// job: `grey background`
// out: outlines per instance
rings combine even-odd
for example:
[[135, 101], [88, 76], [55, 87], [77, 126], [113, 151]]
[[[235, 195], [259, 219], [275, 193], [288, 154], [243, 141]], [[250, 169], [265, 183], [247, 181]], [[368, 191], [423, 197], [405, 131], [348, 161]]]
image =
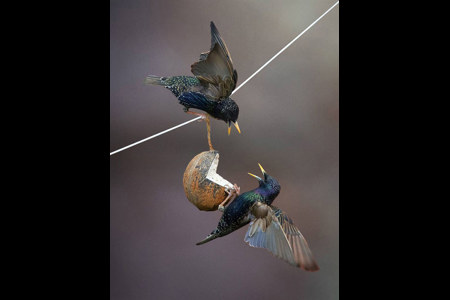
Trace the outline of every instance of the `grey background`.
[[[339, 6], [337, 6], [281, 55], [232, 96], [240, 108], [239, 122], [242, 132], [240, 136], [233, 127], [231, 136], [227, 136], [227, 125], [222, 121], [212, 120], [212, 139], [215, 149], [220, 151], [219, 174], [247, 191], [256, 187], [258, 182], [246, 173], [260, 174], [257, 162], [279, 181], [283, 189], [274, 204], [287, 212], [305, 236], [321, 269], [313, 274], [294, 268], [262, 249], [250, 248], [243, 240], [246, 228], [202, 246], [194, 245], [214, 229], [220, 217], [220, 212], [202, 212], [188, 202], [183, 191], [182, 178], [186, 166], [195, 155], [208, 149], [205, 123], [195, 122], [110, 157], [110, 299], [338, 299], [339, 287], [339, 96]], [[241, 83], [331, 6], [335, 1], [321, 0], [273, 1], [257, 0], [145, 1], [110, 1], [110, 151], [115, 150], [193, 118], [184, 112], [174, 96], [162, 87], [143, 85], [146, 75], [190, 75], [190, 65], [198, 59], [200, 53], [209, 50], [210, 40], [209, 21], [214, 21], [229, 49]]]

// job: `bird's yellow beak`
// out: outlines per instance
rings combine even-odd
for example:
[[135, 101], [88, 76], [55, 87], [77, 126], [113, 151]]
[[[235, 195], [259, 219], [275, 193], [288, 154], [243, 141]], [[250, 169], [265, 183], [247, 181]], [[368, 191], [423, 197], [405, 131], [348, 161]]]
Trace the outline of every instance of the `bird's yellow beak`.
[[240, 129], [238, 123], [238, 122], [233, 122], [234, 126], [235, 126], [239, 133], [240, 135], [241, 133]]
[[[233, 122], [234, 126], [235, 126], [239, 133], [240, 135], [241, 133], [239, 126], [237, 122]], [[231, 125], [230, 127], [231, 123], [228, 127], [228, 135], [230, 135], [231, 131]]]
[[[260, 177], [255, 175], [251, 173], [247, 173], [250, 175], [261, 181], [263, 181]], [[259, 166], [263, 174], [264, 174], [266, 173], [262, 166], [258, 163]]]
[[258, 176], [255, 175], [251, 173], [247, 173], [250, 175], [254, 177], [260, 181], [262, 181], [262, 179]]
[[258, 162], [258, 164], [260, 168], [262, 173], [265, 174], [266, 172], [260, 164]]

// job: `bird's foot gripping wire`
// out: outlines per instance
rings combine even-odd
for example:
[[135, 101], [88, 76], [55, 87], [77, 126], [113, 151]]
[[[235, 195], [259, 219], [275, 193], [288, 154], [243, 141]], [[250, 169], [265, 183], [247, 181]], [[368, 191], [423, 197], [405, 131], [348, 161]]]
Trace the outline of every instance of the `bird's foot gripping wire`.
[[206, 114], [199, 113], [190, 111], [186, 109], [184, 111], [189, 114], [190, 114], [200, 117], [200, 119], [196, 121], [200, 122], [204, 120], [206, 120], [207, 116]]
[[228, 195], [226, 199], [218, 206], [218, 210], [222, 212], [225, 210], [225, 206], [230, 200], [233, 201], [236, 197], [240, 195], [240, 187], [235, 184], [234, 183], [233, 187], [226, 189], [225, 192], [229, 194]]

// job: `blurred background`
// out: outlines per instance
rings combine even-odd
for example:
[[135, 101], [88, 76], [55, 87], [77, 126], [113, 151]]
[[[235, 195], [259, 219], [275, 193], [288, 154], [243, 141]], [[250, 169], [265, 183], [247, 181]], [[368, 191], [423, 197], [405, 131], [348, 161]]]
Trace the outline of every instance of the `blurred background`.
[[[339, 9], [338, 5], [257, 75], [232, 96], [240, 107], [239, 124], [242, 131], [240, 136], [233, 126], [231, 135], [227, 137], [227, 126], [223, 121], [211, 120], [213, 147], [221, 153], [218, 173], [229, 181], [239, 184], [242, 193], [256, 187], [258, 182], [246, 172], [260, 174], [258, 163], [281, 183], [281, 193], [273, 204], [283, 209], [292, 218], [307, 240], [320, 268], [318, 272], [310, 273], [291, 266], [262, 249], [251, 248], [243, 241], [247, 227], [201, 246], [194, 245], [216, 228], [221, 213], [200, 211], [187, 200], [182, 185], [182, 176], [189, 161], [200, 152], [208, 150], [205, 122], [194, 122], [110, 157], [110, 285], [111, 299], [256, 299], [339, 299]], [[194, 118], [186, 113], [171, 92], [161, 87], [144, 85], [146, 75], [190, 75], [190, 65], [198, 59], [200, 53], [210, 49], [210, 21], [214, 21], [229, 49], [241, 83], [336, 2], [327, 0], [228, 0], [168, 1], [134, 0], [110, 1], [110, 152]]]

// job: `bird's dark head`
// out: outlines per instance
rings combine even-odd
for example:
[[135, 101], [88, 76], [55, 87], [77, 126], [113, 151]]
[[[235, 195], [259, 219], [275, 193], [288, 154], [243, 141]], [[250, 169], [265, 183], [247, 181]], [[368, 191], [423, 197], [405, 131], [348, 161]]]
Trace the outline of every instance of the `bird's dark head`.
[[217, 114], [217, 118], [220, 119], [224, 120], [228, 125], [228, 135], [230, 135], [231, 129], [231, 124], [235, 124], [234, 125], [240, 134], [241, 132], [237, 121], [239, 113], [239, 108], [235, 101], [230, 98], [225, 98], [227, 99], [222, 100], [217, 107], [218, 112]]
[[262, 195], [266, 197], [269, 203], [267, 204], [269, 204], [277, 197], [280, 192], [281, 187], [277, 180], [273, 177], [268, 174], [267, 173], [260, 164], [258, 164], [260, 168], [264, 178], [261, 178], [251, 173], [247, 173], [250, 175], [254, 177], [258, 180], [259, 184], [259, 188], [258, 188], [261, 192]]

